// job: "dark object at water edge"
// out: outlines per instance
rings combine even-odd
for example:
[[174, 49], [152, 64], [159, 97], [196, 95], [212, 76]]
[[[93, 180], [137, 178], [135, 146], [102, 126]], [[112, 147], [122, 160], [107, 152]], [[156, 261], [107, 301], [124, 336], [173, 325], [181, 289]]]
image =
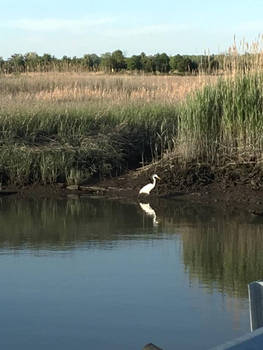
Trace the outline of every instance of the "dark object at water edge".
[[146, 344], [143, 349], [144, 350], [162, 350], [162, 349], [155, 345], [151, 343], [147, 344]]

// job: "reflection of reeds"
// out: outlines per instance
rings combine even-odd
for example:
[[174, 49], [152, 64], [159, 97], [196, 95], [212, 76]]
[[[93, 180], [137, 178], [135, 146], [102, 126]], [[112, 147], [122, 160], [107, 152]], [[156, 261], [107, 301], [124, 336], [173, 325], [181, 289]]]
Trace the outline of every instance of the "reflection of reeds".
[[[216, 289], [231, 296], [236, 295], [247, 298], [247, 284], [252, 281], [262, 279], [263, 271], [263, 250], [262, 219], [257, 222], [242, 213], [230, 214], [199, 206], [192, 206], [189, 202], [160, 200], [152, 203], [158, 217], [158, 228], [156, 232], [164, 233], [168, 235], [176, 233], [180, 235], [182, 257], [183, 263], [191, 281], [197, 281], [210, 290]], [[95, 245], [104, 247], [118, 246], [120, 240], [131, 240], [134, 233], [136, 241], [140, 240], [138, 227], [144, 225], [152, 232], [153, 223], [151, 219], [143, 221], [143, 213], [138, 210], [137, 203], [127, 203], [114, 200], [86, 199], [76, 199], [54, 200], [50, 199], [36, 200], [8, 200], [4, 198], [0, 201], [0, 249], [10, 248], [25, 249], [71, 250], [83, 244], [88, 247]], [[141, 240], [149, 239], [152, 243], [152, 234], [146, 237], [142, 233]], [[123, 232], [123, 236], [119, 232]]]
[[181, 240], [181, 250], [183, 263], [191, 281], [200, 283], [202, 286], [211, 291], [215, 289], [230, 296], [236, 295], [247, 298], [247, 286], [250, 282], [261, 279], [263, 275], [263, 257], [262, 253], [263, 247], [263, 222], [260, 217], [256, 218], [242, 212], [231, 212], [208, 207], [196, 206], [187, 201], [178, 201], [156, 200], [153, 204], [158, 215], [161, 231], [167, 233], [176, 233], [180, 234]]
[[190, 279], [197, 279], [208, 288], [216, 288], [223, 292], [230, 294], [235, 294], [246, 297], [247, 295], [247, 284], [255, 280], [262, 278], [263, 270], [263, 257], [261, 253], [263, 245], [262, 225], [255, 226], [239, 222], [222, 220], [216, 223], [198, 224], [193, 228], [185, 229], [182, 234], [183, 246], [183, 257], [185, 266], [190, 275]]
[[[20, 250], [29, 249], [33, 251], [46, 249], [51, 251], [72, 250], [76, 246], [80, 246], [83, 244], [88, 247], [96, 246], [104, 248], [105, 247], [117, 246], [119, 238], [118, 233], [121, 226], [128, 230], [129, 225], [133, 228], [134, 222], [140, 219], [135, 205], [124, 204], [114, 201], [108, 201], [96, 199], [74, 199], [54, 200], [50, 199], [36, 200], [7, 200], [4, 198], [0, 200], [0, 219], [2, 224], [0, 230], [0, 250], [5, 249], [15, 249]], [[112, 216], [112, 212], [119, 214]]]

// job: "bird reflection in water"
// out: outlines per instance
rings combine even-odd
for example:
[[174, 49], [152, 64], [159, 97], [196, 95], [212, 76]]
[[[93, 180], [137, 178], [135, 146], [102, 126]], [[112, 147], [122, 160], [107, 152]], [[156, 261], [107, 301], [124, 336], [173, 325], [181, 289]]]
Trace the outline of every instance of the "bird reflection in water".
[[139, 204], [142, 209], [145, 213], [153, 218], [153, 225], [155, 226], [159, 225], [158, 224], [157, 218], [155, 210], [151, 207], [149, 203], [143, 203], [139, 202]]

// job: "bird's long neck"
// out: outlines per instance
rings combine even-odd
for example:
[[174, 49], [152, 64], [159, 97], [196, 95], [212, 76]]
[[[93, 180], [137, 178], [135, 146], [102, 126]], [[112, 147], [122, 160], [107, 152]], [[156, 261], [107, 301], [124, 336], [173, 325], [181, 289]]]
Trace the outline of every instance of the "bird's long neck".
[[156, 178], [154, 176], [153, 181], [153, 187], [155, 187], [156, 183]]

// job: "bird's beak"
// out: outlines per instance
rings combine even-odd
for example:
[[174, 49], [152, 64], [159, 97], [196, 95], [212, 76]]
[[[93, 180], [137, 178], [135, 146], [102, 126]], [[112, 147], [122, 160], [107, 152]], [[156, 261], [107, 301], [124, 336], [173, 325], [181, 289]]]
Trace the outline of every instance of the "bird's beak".
[[162, 179], [158, 176], [156, 177], [160, 180]]

